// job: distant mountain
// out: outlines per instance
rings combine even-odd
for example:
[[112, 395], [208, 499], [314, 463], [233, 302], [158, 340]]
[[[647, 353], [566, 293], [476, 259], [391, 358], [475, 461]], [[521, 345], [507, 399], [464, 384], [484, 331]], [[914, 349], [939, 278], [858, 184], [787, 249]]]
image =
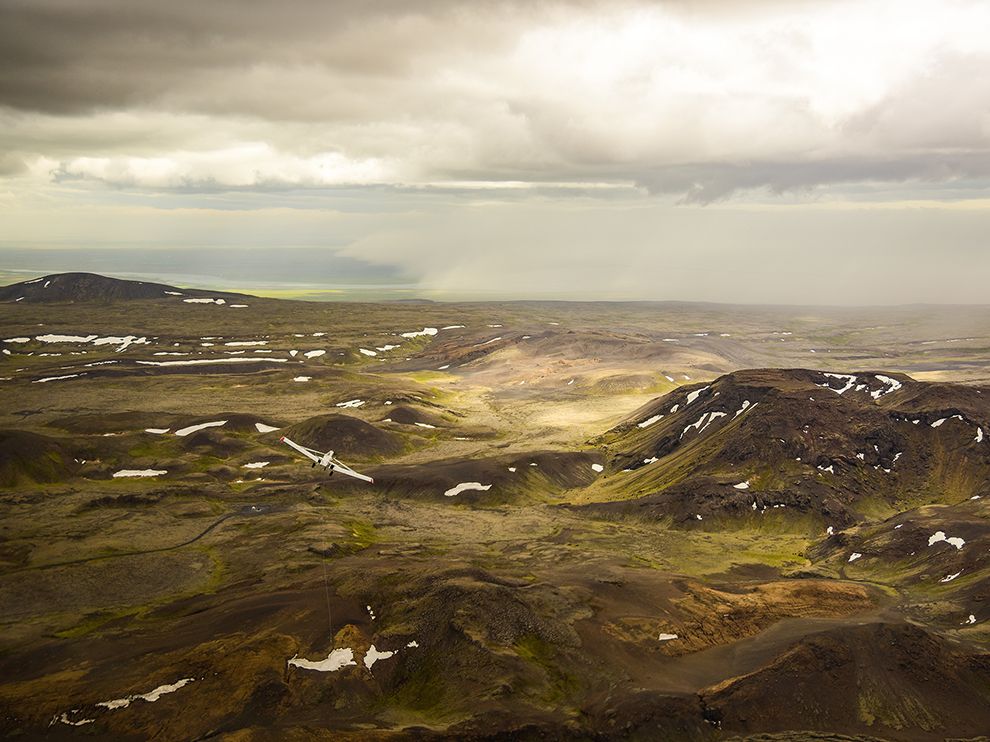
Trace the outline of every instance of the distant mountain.
[[649, 403], [595, 442], [605, 447], [608, 479], [601, 484], [605, 501], [587, 506], [596, 510], [707, 527], [706, 521], [796, 519], [842, 528], [869, 518], [928, 503], [958, 503], [971, 497], [990, 495], [990, 389], [953, 384], [918, 382], [903, 374], [866, 372], [839, 374], [800, 369], [769, 369], [732, 372], [708, 384], [688, 385]]
[[185, 297], [190, 298], [218, 298], [226, 300], [244, 299], [249, 295], [233, 293], [181, 288], [159, 283], [118, 279], [91, 273], [72, 272], [52, 274], [31, 280], [0, 287], [0, 302], [52, 303], [73, 302], [107, 302]]

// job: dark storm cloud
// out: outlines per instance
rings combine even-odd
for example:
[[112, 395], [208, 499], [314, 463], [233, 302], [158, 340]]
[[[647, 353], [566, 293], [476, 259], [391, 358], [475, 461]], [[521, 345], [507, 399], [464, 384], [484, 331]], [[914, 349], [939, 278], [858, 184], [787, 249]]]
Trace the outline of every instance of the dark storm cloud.
[[[368, 79], [408, 75], [416, 57], [440, 45], [449, 48], [459, 45], [454, 31], [462, 24], [487, 23], [493, 44], [499, 35], [497, 19], [509, 10], [509, 4], [480, 2], [472, 4], [470, 16], [462, 12], [463, 5], [449, 0], [410, 3], [399, 0], [374, 0], [366, 2], [329, 2], [306, 0], [285, 3], [254, 0], [123, 2], [112, 0], [25, 0], [5, 3], [0, 9], [0, 103], [15, 108], [53, 113], [76, 113], [96, 109], [160, 103], [167, 94], [222, 78], [227, 87], [238, 87], [238, 77], [267, 66], [283, 68], [314, 67], [327, 74]], [[468, 43], [485, 45], [485, 35], [476, 28]]]
[[0, 147], [8, 176], [24, 162], [36, 173], [54, 173], [59, 182], [99, 182], [116, 187], [211, 191], [352, 185], [436, 188], [460, 195], [459, 181], [522, 182], [541, 195], [591, 185], [627, 186], [703, 204], [757, 188], [774, 193], [847, 183], [950, 182], [987, 175], [990, 44], [979, 30], [990, 17], [987, 6], [964, 0], [922, 1], [893, 14], [887, 0], [805, 2], [712, 0], [541, 2], [269, 1], [8, 0], [0, 4]]

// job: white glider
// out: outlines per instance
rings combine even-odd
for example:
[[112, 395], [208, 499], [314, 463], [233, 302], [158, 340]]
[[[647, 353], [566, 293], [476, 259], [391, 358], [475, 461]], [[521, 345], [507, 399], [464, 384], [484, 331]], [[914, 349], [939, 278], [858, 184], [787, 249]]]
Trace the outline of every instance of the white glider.
[[355, 471], [335, 458], [333, 451], [322, 452], [302, 446], [283, 436], [279, 440], [313, 461], [313, 467], [318, 465], [328, 470], [331, 476], [336, 472], [370, 483], [374, 482], [373, 478], [359, 473]]

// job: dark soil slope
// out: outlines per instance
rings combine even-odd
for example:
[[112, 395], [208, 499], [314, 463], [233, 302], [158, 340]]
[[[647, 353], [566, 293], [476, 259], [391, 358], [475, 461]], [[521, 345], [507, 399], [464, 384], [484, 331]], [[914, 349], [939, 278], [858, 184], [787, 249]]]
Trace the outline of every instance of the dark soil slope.
[[437, 416], [407, 405], [402, 405], [389, 408], [386, 419], [396, 423], [407, 425], [414, 425], [419, 424], [434, 427], [440, 427], [445, 423]]
[[[597, 476], [592, 466], [601, 460], [597, 452], [534, 452], [530, 453], [485, 458], [448, 459], [415, 465], [396, 465], [377, 468], [374, 472], [376, 486], [383, 494], [453, 503], [486, 504], [500, 504], [525, 496], [556, 494], [567, 489], [587, 486]], [[481, 487], [457, 488], [463, 484], [479, 485]]]
[[888, 739], [926, 739], [973, 736], [986, 733], [986, 710], [990, 704], [990, 655], [968, 653], [915, 625], [882, 623], [834, 629], [805, 638], [759, 671], [723, 682], [701, 694], [710, 713], [721, 722], [722, 729], [745, 732], [801, 729], [851, 733], [873, 733]]
[[77, 467], [72, 457], [57, 440], [43, 435], [17, 430], [0, 430], [0, 487], [13, 487], [36, 483], [50, 483], [60, 481], [69, 476], [71, 470]]
[[380, 430], [374, 426], [357, 418], [339, 414], [328, 414], [313, 417], [279, 431], [279, 433], [302, 445], [324, 451], [333, 449], [336, 454], [344, 458], [370, 459], [380, 456], [393, 455], [401, 452], [404, 446], [400, 436], [389, 432]]

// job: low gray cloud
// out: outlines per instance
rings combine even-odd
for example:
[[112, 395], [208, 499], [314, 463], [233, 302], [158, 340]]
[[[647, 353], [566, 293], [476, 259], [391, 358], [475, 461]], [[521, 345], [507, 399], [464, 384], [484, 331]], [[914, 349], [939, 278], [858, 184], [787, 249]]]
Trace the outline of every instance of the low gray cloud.
[[779, 194], [791, 191], [810, 192], [818, 186], [863, 183], [895, 183], [906, 184], [941, 183], [984, 179], [990, 176], [990, 151], [973, 152], [925, 153], [889, 159], [875, 156], [798, 162], [760, 162], [687, 165], [662, 169], [637, 176], [637, 182], [653, 194], [682, 194], [685, 203], [706, 204], [727, 199], [739, 190], [762, 189]]
[[23, 174], [27, 169], [23, 156], [16, 152], [0, 152], [0, 177], [15, 176]]

